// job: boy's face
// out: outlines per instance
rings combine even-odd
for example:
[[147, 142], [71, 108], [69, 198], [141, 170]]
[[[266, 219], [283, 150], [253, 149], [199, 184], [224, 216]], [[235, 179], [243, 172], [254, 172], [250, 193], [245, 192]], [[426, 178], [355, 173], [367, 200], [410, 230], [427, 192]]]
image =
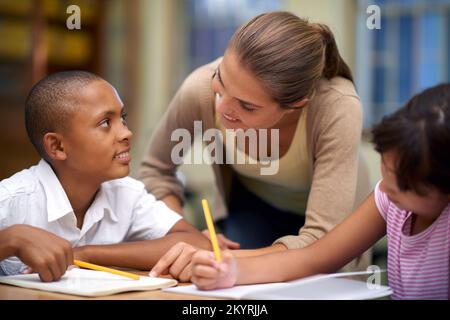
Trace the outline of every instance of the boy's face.
[[381, 190], [386, 193], [389, 199], [399, 208], [411, 212], [428, 219], [434, 219], [438, 217], [442, 211], [450, 201], [450, 197], [436, 189], [428, 187], [424, 187], [424, 195], [420, 195], [411, 190], [403, 191], [398, 188], [395, 171], [396, 163], [396, 154], [393, 150], [382, 154], [381, 169], [383, 179], [380, 185]]
[[79, 103], [68, 127], [63, 134], [64, 149], [67, 155], [64, 165], [65, 168], [78, 177], [92, 180], [93, 182], [98, 183], [126, 176], [129, 172], [129, 164], [131, 160], [130, 153], [132, 134], [126, 124], [123, 104], [115, 89], [105, 81], [94, 81], [81, 89], [78, 99]]

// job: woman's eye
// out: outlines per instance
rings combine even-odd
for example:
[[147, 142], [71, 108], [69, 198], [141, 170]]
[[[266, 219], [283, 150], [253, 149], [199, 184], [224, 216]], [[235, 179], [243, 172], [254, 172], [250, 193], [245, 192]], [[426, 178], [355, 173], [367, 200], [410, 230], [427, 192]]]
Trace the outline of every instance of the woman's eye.
[[247, 105], [243, 103], [239, 103], [242, 109], [244, 109], [246, 111], [251, 112], [255, 111], [255, 109], [250, 107]]

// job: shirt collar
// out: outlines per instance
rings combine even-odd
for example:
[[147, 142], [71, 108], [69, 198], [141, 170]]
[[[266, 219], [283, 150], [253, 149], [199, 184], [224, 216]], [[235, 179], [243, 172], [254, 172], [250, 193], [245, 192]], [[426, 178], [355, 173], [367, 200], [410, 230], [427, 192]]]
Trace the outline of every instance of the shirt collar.
[[59, 180], [50, 165], [46, 161], [42, 159], [37, 166], [36, 173], [44, 190], [45, 195], [47, 203], [47, 208], [48, 222], [54, 221], [72, 212], [73, 212], [70, 202]]
[[88, 212], [94, 212], [95, 217], [96, 216], [100, 218], [98, 218], [99, 221], [101, 216], [102, 217], [104, 212], [109, 214], [112, 220], [116, 222], [119, 221], [118, 217], [114, 210], [111, 207], [106, 190], [102, 183], [97, 193], [93, 202], [88, 210]]
[[[74, 212], [69, 200], [60, 182], [52, 168], [45, 160], [41, 159], [36, 168], [36, 173], [44, 190], [45, 195], [47, 202], [47, 207], [48, 223], [57, 220], [70, 213]], [[112, 219], [117, 222], [119, 219], [111, 207], [106, 194], [104, 188], [101, 186], [91, 206], [88, 211], [101, 218], [104, 212], [109, 212]]]

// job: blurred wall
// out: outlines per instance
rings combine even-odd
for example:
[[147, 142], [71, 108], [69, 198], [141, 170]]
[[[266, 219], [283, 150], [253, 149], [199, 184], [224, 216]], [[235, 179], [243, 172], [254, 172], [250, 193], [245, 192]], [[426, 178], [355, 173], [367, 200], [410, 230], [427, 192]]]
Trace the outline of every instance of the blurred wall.
[[307, 17], [310, 21], [315, 22], [324, 23], [328, 25], [334, 33], [337, 44], [341, 54], [344, 59], [349, 65], [352, 70], [354, 70], [355, 64], [355, 24], [356, 0], [316, 0], [312, 1], [304, 0], [286, 0], [286, 10], [291, 11], [301, 17]]

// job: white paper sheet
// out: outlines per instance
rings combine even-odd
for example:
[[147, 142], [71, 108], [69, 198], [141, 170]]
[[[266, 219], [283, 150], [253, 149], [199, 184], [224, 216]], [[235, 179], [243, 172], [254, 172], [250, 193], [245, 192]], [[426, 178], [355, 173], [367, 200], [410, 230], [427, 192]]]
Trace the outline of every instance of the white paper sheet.
[[67, 271], [63, 277], [58, 281], [52, 282], [42, 282], [37, 274], [33, 274], [9, 276], [0, 277], [0, 283], [8, 284], [33, 289], [84, 296], [100, 296], [129, 291], [139, 291], [154, 290], [173, 286], [177, 284], [176, 280], [160, 278], [156, 278], [141, 276], [139, 280], [135, 280], [109, 273], [97, 271], [75, 268]]

